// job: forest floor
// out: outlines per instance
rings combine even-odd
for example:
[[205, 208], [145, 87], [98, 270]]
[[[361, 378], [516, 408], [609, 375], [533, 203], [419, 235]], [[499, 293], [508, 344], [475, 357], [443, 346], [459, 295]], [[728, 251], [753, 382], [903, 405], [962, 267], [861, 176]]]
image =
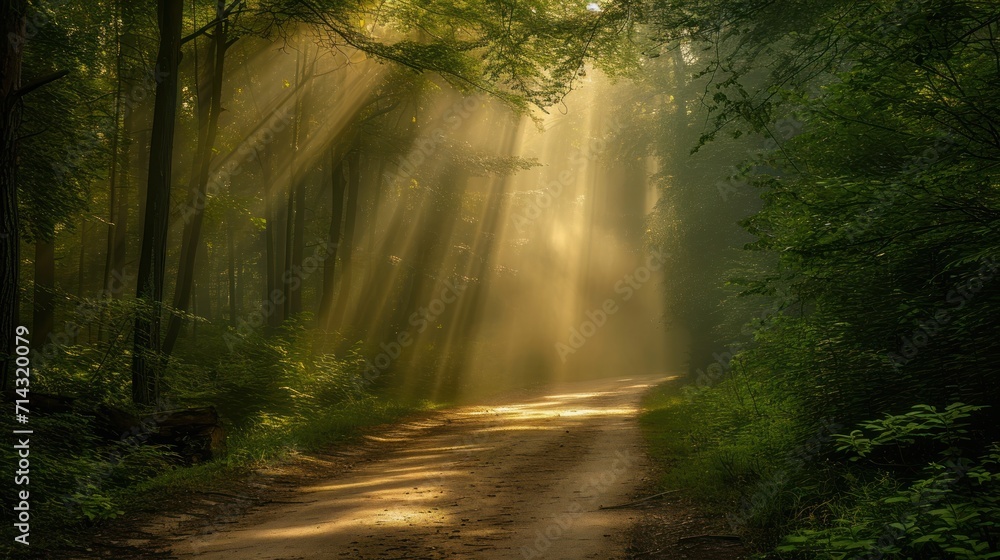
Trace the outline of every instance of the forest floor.
[[309, 455], [235, 479], [227, 485], [152, 506], [157, 511], [104, 530], [81, 557], [245, 559], [423, 559], [460, 558], [489, 559], [740, 559], [739, 544], [699, 536], [724, 532], [721, 521], [701, 515], [694, 506], [668, 496], [642, 500], [655, 493], [655, 472], [647, 457], [636, 417], [641, 394], [663, 379], [633, 378], [576, 382], [517, 392], [483, 405], [460, 407], [428, 414], [366, 435], [362, 443], [323, 454]]

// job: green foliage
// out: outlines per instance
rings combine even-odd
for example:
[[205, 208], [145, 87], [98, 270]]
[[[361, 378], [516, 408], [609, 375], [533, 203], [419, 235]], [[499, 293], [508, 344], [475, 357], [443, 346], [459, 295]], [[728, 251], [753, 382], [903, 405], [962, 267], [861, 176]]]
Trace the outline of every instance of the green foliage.
[[[94, 417], [88, 410], [82, 409], [74, 412], [42, 415], [35, 413], [31, 418], [33, 432], [30, 436], [30, 481], [28, 487], [7, 485], [3, 489], [3, 506], [0, 510], [9, 520], [16, 517], [11, 508], [17, 503], [15, 491], [27, 488], [30, 492], [32, 534], [46, 535], [44, 543], [34, 539], [31, 544], [40, 548], [62, 545], [73, 535], [68, 529], [116, 517], [122, 514], [121, 490], [172, 468], [171, 454], [161, 447], [145, 445], [133, 440], [106, 441], [97, 434]], [[0, 457], [6, 465], [17, 465], [18, 458], [15, 450], [7, 446]], [[24, 427], [4, 416], [0, 424], [7, 432]], [[5, 538], [6, 546], [13, 538]]]
[[808, 440], [806, 428], [795, 423], [795, 402], [787, 395], [758, 383], [747, 383], [747, 379], [728, 379], [712, 389], [681, 388], [670, 381], [646, 397], [641, 422], [653, 457], [665, 466], [662, 483], [665, 488], [681, 490], [721, 513], [732, 516], [732, 521], [743, 529], [750, 527], [774, 529], [772, 524], [798, 503], [794, 491], [804, 472], [792, 467], [802, 442]]
[[882, 419], [860, 424], [864, 428], [874, 433], [870, 436], [859, 430], [854, 430], [848, 434], [835, 435], [838, 451], [851, 451], [857, 455], [852, 460], [864, 458], [871, 454], [874, 448], [886, 445], [912, 445], [919, 439], [930, 439], [950, 446], [968, 440], [968, 423], [959, 421], [969, 417], [970, 413], [987, 408], [982, 406], [967, 405], [962, 403], [952, 403], [939, 412], [937, 408], [929, 405], [915, 405], [912, 411], [902, 415], [887, 415]]
[[[773, 462], [759, 480], [721, 477], [726, 470], [705, 465], [701, 495], [719, 501], [726, 480], [750, 500], [739, 520], [758, 551], [767, 550], [788, 534], [777, 556], [801, 558], [991, 558], [997, 547], [996, 426], [971, 416], [975, 411], [1000, 404], [993, 357], [997, 354], [996, 319], [1000, 293], [996, 284], [999, 205], [996, 168], [1000, 153], [995, 135], [1000, 115], [993, 90], [1000, 77], [1000, 29], [993, 4], [955, 0], [841, 2], [667, 0], [654, 2], [648, 15], [663, 43], [681, 44], [709, 82], [696, 97], [706, 105], [700, 140], [704, 149], [749, 131], [766, 140], [739, 168], [739, 176], [757, 188], [762, 206], [742, 223], [754, 240], [746, 245], [749, 265], [737, 267], [729, 284], [776, 313], [746, 327], [753, 340], [740, 348], [738, 374], [769, 403], [781, 394], [786, 434], [775, 435], [794, 450], [827, 418], [859, 428]], [[730, 416], [736, 424], [715, 423], [708, 439], [712, 453], [734, 445], [760, 421], [736, 414], [747, 406], [721, 396], [741, 382], [732, 367], [717, 386], [676, 409], [693, 418]], [[667, 432], [676, 453], [704, 456], [696, 443]], [[775, 446], [759, 435], [741, 454], [742, 458]], [[909, 411], [869, 421], [885, 411]], [[683, 218], [673, 230], [686, 232]]]
[[[915, 481], [894, 482], [879, 471], [871, 469], [847, 474], [847, 490], [829, 507], [833, 518], [825, 527], [801, 529], [787, 536], [775, 550], [777, 556], [835, 559], [855, 557], [860, 554], [887, 559], [961, 558], [972, 559], [1000, 557], [1000, 447], [994, 444], [977, 460], [965, 459], [952, 446], [924, 466]], [[970, 441], [964, 420], [982, 407], [953, 403], [940, 412], [934, 407], [922, 405], [903, 415], [888, 415], [882, 419], [861, 424], [873, 434], [869, 439], [861, 430], [835, 435], [839, 450], [853, 452], [852, 461], [869, 457], [873, 448], [881, 445], [912, 446], [925, 438], [954, 445]]]
[[585, 3], [568, 3], [549, 0], [536, 0], [498, 5], [480, 0], [457, 2], [442, 0], [415, 2], [408, 0], [346, 3], [341, 0], [302, 2], [282, 0], [265, 0], [251, 4], [245, 25], [254, 33], [267, 33], [295, 21], [310, 24], [326, 35], [327, 43], [338, 46], [349, 45], [370, 56], [414, 70], [435, 72], [460, 89], [486, 91], [512, 106], [524, 109], [531, 105], [547, 107], [560, 102], [571, 89], [585, 63], [594, 59], [603, 68], [620, 73], [636, 68], [637, 53], [632, 36], [641, 13], [640, 5], [632, 2], [611, 2], [599, 14], [588, 11]]
[[[294, 421], [309, 419], [328, 407], [367, 398], [369, 388], [363, 383], [364, 359], [355, 351], [350, 351], [342, 358], [329, 353], [315, 353], [315, 333], [307, 327], [311, 318], [301, 317], [286, 323], [274, 336], [266, 336], [260, 332], [252, 332], [238, 337], [212, 327], [202, 327], [219, 336], [204, 337], [210, 342], [187, 349], [173, 359], [165, 380], [177, 402], [192, 406], [212, 403], [226, 421], [237, 426], [279, 417]], [[225, 339], [233, 346], [219, 354], [220, 342]]]

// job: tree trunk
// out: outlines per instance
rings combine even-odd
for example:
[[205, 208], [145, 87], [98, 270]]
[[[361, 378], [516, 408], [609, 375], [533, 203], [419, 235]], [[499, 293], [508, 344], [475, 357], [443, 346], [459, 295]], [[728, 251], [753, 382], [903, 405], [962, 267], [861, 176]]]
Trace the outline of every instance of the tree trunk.
[[282, 273], [280, 279], [282, 284], [283, 296], [283, 320], [290, 318], [291, 304], [291, 277], [293, 232], [294, 222], [294, 193], [295, 189], [293, 184], [289, 184], [285, 210], [285, 218], [283, 224], [284, 236], [282, 240], [283, 254], [283, 259]]
[[343, 325], [352, 285], [352, 260], [354, 245], [354, 238], [357, 216], [361, 174], [360, 169], [360, 151], [356, 146], [348, 156], [348, 182], [346, 204], [346, 212], [343, 237], [342, 278], [335, 308], [333, 313], [334, 319], [338, 325]]
[[261, 166], [264, 181], [265, 223], [265, 264], [266, 292], [263, 299], [264, 303], [263, 309], [267, 322], [268, 329], [272, 330], [280, 325], [281, 319], [277, 302], [273, 301], [274, 295], [278, 292], [277, 271], [277, 265], [278, 261], [276, 231], [276, 213], [272, 199], [272, 181], [270, 165], [270, 157], [262, 158], [258, 155], [258, 160]]
[[102, 285], [106, 297], [110, 297], [111, 291], [111, 279], [114, 268], [115, 248], [117, 237], [118, 218], [116, 214], [119, 209], [118, 196], [118, 186], [119, 150], [121, 142], [121, 121], [123, 78], [123, 53], [121, 41], [122, 30], [116, 21], [115, 35], [116, 39], [116, 71], [117, 75], [115, 97], [115, 106], [111, 147], [108, 185], [109, 189], [108, 223], [105, 262]]
[[346, 183], [344, 164], [344, 158], [338, 155], [335, 147], [331, 147], [329, 153], [331, 167], [332, 187], [331, 215], [328, 239], [327, 257], [324, 262], [323, 292], [321, 298], [318, 316], [321, 325], [329, 330], [332, 326], [336, 261], [341, 235], [345, 197]]
[[[294, 237], [292, 249], [292, 272], [298, 276], [302, 265], [305, 242], [305, 182], [299, 181], [295, 188], [295, 214], [293, 231]], [[302, 286], [300, 282], [298, 287], [290, 290], [290, 296], [289, 315], [295, 315], [302, 312]]]
[[[117, 208], [114, 212], [114, 239], [112, 248], [111, 271], [105, 288], [113, 299], [120, 297], [128, 287], [123, 284], [128, 246], [128, 219], [130, 208], [130, 191], [133, 181], [131, 155], [135, 153], [142, 154], [144, 144], [139, 144], [139, 150], [133, 150], [139, 120], [135, 115], [135, 109], [125, 108], [122, 121], [123, 130], [119, 145], [120, 152], [115, 163], [120, 166], [118, 185], [116, 196]], [[131, 10], [126, 7], [126, 2], [120, 2], [124, 27], [125, 37], [120, 40], [119, 47], [136, 49], [136, 36], [132, 31], [135, 17]], [[122, 85], [123, 91], [130, 91], [130, 81]], [[124, 64], [119, 69], [120, 76], [126, 72]]]
[[226, 222], [228, 270], [228, 291], [229, 325], [234, 328], [236, 327], [237, 315], [237, 306], [235, 261], [234, 242], [232, 223], [234, 219], [232, 212], [229, 211]]
[[21, 46], [24, 42], [26, 19], [26, 0], [0, 0], [0, 10], [3, 44], [0, 48], [0, 149], [0, 276], [0, 361], [0, 391], [7, 390], [9, 377], [13, 371], [15, 338], [18, 321], [19, 299], [19, 247], [20, 243], [17, 198], [17, 138], [20, 125], [21, 115], [18, 105], [22, 57]]
[[41, 350], [47, 342], [53, 328], [55, 276], [55, 261], [54, 240], [50, 238], [46, 239], [39, 238], [35, 243], [34, 270], [34, 295], [31, 346], [36, 350]]
[[[296, 96], [291, 153], [291, 190], [290, 197], [294, 197], [294, 223], [291, 230], [292, 236], [289, 240], [291, 246], [290, 263], [286, 274], [300, 274], [305, 242], [304, 238], [305, 226], [305, 186], [299, 175], [296, 159], [301, 135], [302, 92]], [[302, 302], [301, 298], [302, 290], [301, 282], [295, 282], [289, 289], [287, 304], [286, 316], [292, 316], [302, 312]], [[296, 84], [299, 88], [303, 82], [306, 61], [302, 60], [301, 69], [298, 63], [298, 58], [302, 58], [301, 51], [297, 57], [296, 72]]]
[[132, 378], [132, 400], [139, 405], [154, 405], [158, 399], [158, 379], [160, 367], [160, 309], [162, 302], [169, 221], [173, 147], [177, 101], [178, 69], [180, 55], [183, 2], [179, 0], [158, 0], [158, 19], [160, 36], [157, 60], [158, 71], [162, 76], [156, 87], [143, 234], [138, 271], [136, 297], [142, 308], [138, 310], [135, 321]]
[[[129, 175], [128, 171], [130, 146], [127, 141], [122, 153], [122, 171], [116, 198], [118, 203], [117, 209], [115, 213], [114, 234], [114, 242], [112, 248], [111, 274], [105, 287], [113, 299], [119, 297], [126, 287], [122, 283], [127, 254], [128, 241], [127, 236], [127, 228], [129, 208]], [[126, 117], [126, 131], [130, 130], [130, 117]]]
[[212, 282], [215, 257], [215, 251], [210, 250], [209, 244], [206, 240], [202, 240], [196, 253], [201, 256], [202, 265], [196, 269], [196, 279], [194, 285], [194, 290], [198, 292], [197, 295], [200, 301], [197, 316], [210, 321], [213, 319], [212, 306]]
[[[197, 155], [190, 182], [190, 197], [188, 205], [182, 213], [185, 220], [183, 238], [173, 305], [174, 309], [179, 312], [187, 311], [196, 267], [205, 207], [207, 203], [207, 188], [212, 160], [212, 154], [218, 129], [224, 74], [224, 65], [227, 46], [227, 24], [222, 20], [224, 5], [219, 3], [216, 10], [219, 21], [216, 25], [208, 55], [209, 61], [207, 74], [209, 78], [209, 91], [207, 95], [199, 95], [199, 135]], [[170, 357], [183, 324], [183, 317], [171, 313], [163, 346], [163, 355]], [[202, 302], [207, 309], [208, 301], [204, 297]]]

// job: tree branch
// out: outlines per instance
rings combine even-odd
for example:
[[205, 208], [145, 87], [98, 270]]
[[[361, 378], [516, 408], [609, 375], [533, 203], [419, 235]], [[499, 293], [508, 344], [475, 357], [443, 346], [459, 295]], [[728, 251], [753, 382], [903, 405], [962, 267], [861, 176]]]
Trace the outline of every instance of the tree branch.
[[35, 79], [17, 90], [14, 95], [15, 99], [19, 99], [39, 88], [63, 77], [69, 74], [69, 69], [63, 69]]
[[181, 39], [181, 45], [182, 45], [206, 33], [210, 29], [229, 18], [237, 7], [244, 1], [242, 0], [234, 0], [223, 12], [221, 15], [190, 34]]

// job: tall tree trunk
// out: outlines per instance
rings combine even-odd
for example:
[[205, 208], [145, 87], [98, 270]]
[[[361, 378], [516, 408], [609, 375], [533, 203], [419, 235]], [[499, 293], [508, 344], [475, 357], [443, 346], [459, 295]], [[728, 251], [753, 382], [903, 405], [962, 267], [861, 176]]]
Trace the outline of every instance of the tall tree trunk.
[[[296, 161], [302, 128], [302, 98], [304, 90], [296, 95], [295, 116], [293, 124], [291, 159], [291, 188], [293, 192], [289, 194], [294, 198], [294, 223], [291, 230], [293, 236], [289, 239], [291, 247], [290, 266], [286, 269], [286, 274], [299, 274], [303, 258], [304, 247], [305, 217], [305, 185], [298, 172], [298, 166]], [[301, 282], [295, 282], [289, 288], [286, 316], [290, 316], [300, 313], [302, 309], [302, 289]], [[297, 56], [296, 72], [296, 86], [301, 87], [304, 81], [306, 61], [300, 50]], [[298, 63], [299, 57], [303, 59], [300, 67]]]
[[[80, 241], [77, 266], [77, 290], [76, 295], [78, 300], [82, 301], [85, 293], [85, 271], [87, 239], [87, 219], [82, 217], [80, 225]], [[90, 342], [92, 326], [92, 321], [88, 321], [87, 328], [87, 337], [86, 342]], [[77, 331], [76, 340], [79, 341], [83, 331], [81, 329]]]
[[159, 394], [158, 377], [161, 366], [160, 347], [160, 308], [162, 304], [170, 206], [170, 194], [174, 138], [183, 8], [183, 0], [158, 0], [158, 21], [160, 34], [157, 65], [162, 78], [156, 85], [143, 235], [138, 269], [136, 298], [141, 304], [135, 319], [132, 377], [132, 400], [139, 405], [150, 405], [157, 402]]
[[346, 199], [346, 214], [344, 223], [341, 283], [333, 316], [338, 325], [343, 325], [346, 318], [345, 314], [350, 295], [352, 284], [352, 262], [360, 185], [361, 176], [360, 169], [360, 149], [356, 146], [348, 155], [348, 183]]
[[112, 273], [114, 269], [115, 247], [117, 236], [118, 218], [116, 214], [119, 209], [117, 184], [119, 163], [119, 150], [121, 138], [121, 124], [123, 77], [123, 51], [121, 39], [122, 31], [118, 19], [115, 23], [116, 49], [116, 71], [117, 75], [115, 97], [115, 105], [108, 182], [109, 192], [108, 221], [105, 263], [102, 285], [105, 291], [105, 295], [110, 296]]
[[[115, 212], [114, 233], [114, 240], [112, 248], [111, 269], [110, 276], [105, 287], [109, 292], [112, 298], [118, 298], [126, 286], [121, 285], [127, 256], [128, 239], [127, 234], [129, 207], [129, 185], [130, 179], [129, 168], [130, 142], [126, 141], [121, 153], [122, 165], [118, 190], [116, 197], [118, 205]], [[125, 117], [126, 124], [125, 128], [127, 134], [134, 122], [130, 115]]]
[[19, 222], [17, 200], [17, 139], [21, 118], [20, 109], [18, 105], [22, 57], [21, 46], [24, 42], [26, 20], [25, 15], [27, 4], [25, 0], [0, 0], [0, 15], [2, 19], [0, 55], [0, 156], [0, 311], [0, 366], [0, 390], [6, 390], [13, 370], [15, 338], [18, 321], [19, 293], [20, 236], [18, 228]]
[[346, 179], [344, 165], [344, 158], [338, 154], [335, 147], [331, 146], [329, 154], [332, 171], [331, 176], [332, 195], [330, 223], [328, 237], [327, 257], [324, 261], [323, 292], [321, 298], [318, 316], [321, 325], [328, 329], [332, 327], [335, 280], [336, 261], [341, 235], [346, 186]]
[[234, 328], [236, 327], [237, 313], [236, 279], [234, 241], [232, 222], [234, 219], [232, 212], [228, 212], [226, 221], [227, 249], [228, 291], [229, 325]]
[[288, 193], [285, 209], [285, 218], [283, 224], [284, 235], [282, 239], [283, 257], [282, 273], [280, 279], [284, 296], [283, 299], [283, 319], [290, 318], [291, 303], [290, 299], [292, 282], [291, 281], [292, 252], [294, 217], [294, 185], [289, 184]]
[[33, 349], [41, 350], [47, 342], [53, 328], [55, 277], [55, 262], [54, 239], [50, 236], [55, 232], [46, 232], [50, 234], [45, 238], [38, 238], [35, 243], [34, 268], [34, 292], [32, 334], [31, 342]]
[[234, 307], [235, 313], [233, 325], [234, 327], [238, 326], [238, 318], [244, 309], [245, 297], [245, 286], [246, 280], [245, 263], [243, 259], [240, 259], [236, 274], [236, 283], [235, 300], [236, 302]]
[[383, 187], [386, 162], [385, 158], [380, 158], [376, 174], [370, 184], [371, 194], [369, 202], [369, 211], [366, 215], [368, 231], [368, 245], [366, 249], [368, 265], [366, 267], [364, 285], [372, 284], [374, 276], [378, 273], [374, 257], [375, 253], [379, 211], [381, 200], [381, 195]]
[[[227, 43], [227, 23], [223, 20], [224, 4], [217, 3], [217, 21], [208, 55], [207, 71], [209, 92], [205, 95], [199, 95], [199, 136], [196, 161], [191, 175], [189, 203], [184, 212], [185, 224], [173, 305], [178, 312], [186, 311], [189, 303], [197, 262], [207, 195], [207, 188], [212, 160], [212, 154], [218, 129], [224, 74], [224, 66]], [[183, 324], [183, 318], [176, 313], [170, 315], [166, 334], [163, 344], [163, 354], [168, 357], [173, 350]], [[203, 310], [208, 308], [208, 300], [203, 298]]]
[[276, 217], [277, 213], [272, 200], [273, 191], [272, 176], [270, 165], [270, 157], [261, 157], [257, 152], [258, 161], [261, 166], [264, 183], [265, 225], [264, 239], [265, 245], [265, 280], [266, 292], [263, 299], [264, 303], [264, 311], [269, 331], [280, 325], [281, 319], [280, 307], [273, 297], [279, 292], [278, 286], [277, 269], [279, 257], [277, 249], [277, 230]]
[[[303, 258], [305, 242], [305, 185], [304, 181], [299, 181], [295, 188], [295, 204], [296, 208], [293, 231], [294, 237], [292, 249], [292, 273], [300, 274]], [[297, 288], [290, 290], [290, 296], [289, 315], [294, 315], [302, 312], [302, 291], [303, 287], [300, 282]]]
[[201, 261], [203, 264], [196, 269], [196, 277], [194, 288], [200, 301], [199, 308], [197, 315], [210, 321], [213, 319], [212, 308], [212, 296], [211, 292], [213, 269], [214, 271], [215, 251], [210, 250], [207, 240], [203, 239], [198, 248], [198, 254], [202, 256]]
[[[140, 121], [135, 114], [136, 108], [124, 108], [124, 115], [122, 121], [122, 130], [116, 164], [120, 167], [117, 192], [116, 191], [117, 208], [114, 213], [114, 238], [112, 250], [110, 278], [105, 286], [113, 299], [122, 296], [128, 287], [123, 284], [128, 248], [128, 220], [130, 209], [130, 191], [138, 180], [132, 173], [132, 154], [149, 154], [144, 149], [145, 141], [137, 142], [136, 138]], [[135, 16], [127, 2], [120, 1], [124, 36], [119, 41], [119, 47], [124, 53], [124, 49], [137, 50], [137, 35], [133, 33]], [[132, 79], [122, 84], [122, 92], [131, 91]], [[119, 70], [120, 77], [128, 71], [122, 59], [122, 65]], [[138, 166], [148, 168], [148, 164]]]

